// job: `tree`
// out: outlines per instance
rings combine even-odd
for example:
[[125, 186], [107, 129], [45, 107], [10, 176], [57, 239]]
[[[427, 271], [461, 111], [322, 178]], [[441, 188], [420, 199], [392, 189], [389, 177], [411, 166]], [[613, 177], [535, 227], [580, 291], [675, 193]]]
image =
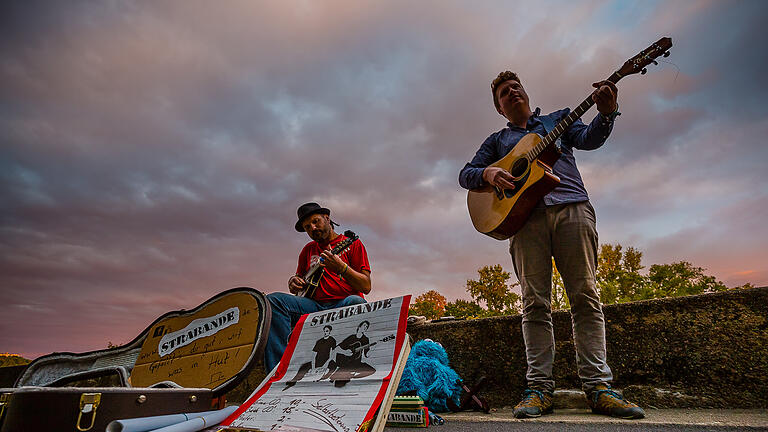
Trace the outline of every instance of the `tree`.
[[[621, 303], [639, 300], [690, 295], [728, 290], [724, 284], [712, 276], [704, 275], [704, 268], [696, 267], [686, 261], [682, 261], [670, 264], [652, 265], [647, 276], [640, 273], [645, 267], [641, 264], [643, 253], [633, 247], [624, 248], [621, 244], [602, 244], [599, 249], [596, 273], [596, 286], [601, 303], [606, 304]], [[480, 281], [467, 281], [467, 290], [477, 302], [486, 301], [489, 310], [486, 316], [500, 315], [499, 309], [504, 310], [504, 306], [498, 306], [502, 298], [502, 294], [506, 292], [506, 282], [510, 276], [497, 265], [484, 267], [478, 271], [481, 276]], [[553, 310], [570, 308], [562, 277], [552, 259], [552, 282], [551, 305]], [[742, 289], [755, 287], [750, 282], [730, 289]], [[516, 312], [519, 296], [509, 293], [516, 297], [512, 303]]]
[[458, 299], [454, 302], [450, 302], [446, 304], [445, 311], [445, 316], [452, 316], [456, 318], [463, 318], [467, 319], [472, 318], [477, 318], [483, 316], [485, 311], [481, 306], [476, 303], [460, 299]]
[[552, 289], [551, 310], [570, 309], [569, 299], [565, 290], [564, 283], [553, 259], [552, 264], [553, 273], [552, 276]]
[[0, 353], [0, 367], [15, 366], [24, 365], [29, 363], [31, 361], [17, 354], [4, 353]]
[[639, 273], [645, 267], [641, 265], [642, 253], [633, 247], [628, 247], [624, 254], [622, 265], [623, 263], [624, 272], [620, 278], [619, 302], [625, 302], [640, 299], [647, 298], [648, 288], [647, 278]]
[[596, 283], [601, 303], [606, 304], [616, 303], [619, 295], [618, 279], [621, 272], [621, 260], [622, 254], [621, 252], [622, 246], [618, 244], [616, 245], [605, 244], [600, 246], [598, 257], [598, 262], [596, 272]]
[[619, 243], [615, 245], [605, 244], [600, 246], [596, 276], [596, 281], [600, 299], [603, 304], [621, 303], [636, 300], [648, 298], [647, 278], [639, 273], [644, 268], [641, 264], [642, 252], [630, 246], [622, 253], [622, 247]]
[[520, 284], [518, 282], [510, 286], [506, 283], [510, 278], [510, 274], [502, 269], [501, 265], [497, 265], [491, 266], [485, 266], [478, 270], [479, 276], [479, 280], [467, 280], [466, 289], [476, 303], [485, 302], [487, 309], [486, 316], [493, 316], [519, 313], [520, 296], [510, 290], [514, 287]]
[[422, 315], [429, 319], [436, 319], [442, 317], [445, 313], [445, 309], [447, 302], [445, 296], [434, 290], [430, 290], [420, 295], [415, 299], [414, 303], [409, 306], [409, 314], [414, 315]]
[[650, 292], [651, 298], [674, 297], [706, 293], [723, 291], [727, 289], [723, 283], [719, 281], [713, 276], [708, 276], [704, 274], [704, 269], [700, 267], [695, 267], [690, 263], [686, 261], [681, 261], [670, 264], [655, 264], [650, 267], [648, 277], [650, 285]]

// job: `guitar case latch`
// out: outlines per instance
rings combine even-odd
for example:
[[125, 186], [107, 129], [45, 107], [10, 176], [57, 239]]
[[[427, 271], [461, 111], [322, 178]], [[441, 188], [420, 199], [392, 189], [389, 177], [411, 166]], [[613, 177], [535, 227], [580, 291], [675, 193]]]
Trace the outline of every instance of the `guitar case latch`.
[[[89, 430], [94, 426], [95, 422], [96, 413], [100, 403], [101, 397], [101, 393], [82, 393], [79, 404], [79, 412], [76, 424], [77, 430], [84, 432]], [[91, 416], [90, 425], [84, 429], [81, 425], [84, 413], [86, 415], [90, 414]]]
[[10, 403], [10, 398], [11, 400], [12, 393], [4, 393], [0, 394], [0, 425], [2, 425], [2, 423], [7, 407]]

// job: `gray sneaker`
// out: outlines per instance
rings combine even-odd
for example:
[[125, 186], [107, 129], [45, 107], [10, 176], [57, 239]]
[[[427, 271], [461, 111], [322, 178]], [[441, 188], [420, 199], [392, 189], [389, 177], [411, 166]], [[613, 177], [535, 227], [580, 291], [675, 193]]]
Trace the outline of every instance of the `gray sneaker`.
[[553, 394], [550, 392], [545, 392], [534, 389], [526, 389], [523, 393], [521, 402], [516, 405], [514, 409], [514, 418], [532, 418], [539, 417], [543, 414], [547, 414], [553, 412]]

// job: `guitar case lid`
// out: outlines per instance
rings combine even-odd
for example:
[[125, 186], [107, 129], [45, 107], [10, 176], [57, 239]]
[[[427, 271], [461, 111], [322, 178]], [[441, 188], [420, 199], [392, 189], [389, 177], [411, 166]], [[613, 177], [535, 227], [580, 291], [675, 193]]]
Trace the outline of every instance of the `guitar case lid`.
[[97, 371], [121, 374], [121, 385], [137, 387], [151, 387], [166, 386], [190, 388], [208, 388], [216, 396], [226, 393], [245, 378], [255, 363], [261, 361], [269, 330], [271, 315], [269, 304], [264, 294], [252, 288], [240, 287], [225, 291], [211, 298], [193, 309], [168, 312], [157, 319], [132, 341], [119, 347], [83, 353], [54, 353], [39, 358], [32, 362], [17, 380], [14, 386], [62, 386], [66, 381], [85, 376], [90, 377]]

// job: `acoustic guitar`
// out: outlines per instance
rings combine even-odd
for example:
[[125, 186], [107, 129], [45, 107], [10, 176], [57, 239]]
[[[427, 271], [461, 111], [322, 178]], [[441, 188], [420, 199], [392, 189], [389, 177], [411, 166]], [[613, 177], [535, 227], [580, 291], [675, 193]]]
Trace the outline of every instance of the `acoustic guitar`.
[[[324, 273], [325, 268], [322, 265], [322, 257], [316, 264], [312, 265], [303, 278], [306, 283], [307, 283], [305, 288], [296, 295], [302, 297], [312, 298], [317, 288]], [[348, 230], [343, 233], [346, 238], [337, 244], [331, 251], [332, 254], [337, 255], [342, 253], [355, 241], [359, 238], [355, 233], [350, 230]]]
[[[470, 217], [475, 228], [482, 233], [499, 240], [507, 239], [520, 230], [539, 201], [560, 183], [560, 179], [553, 172], [552, 167], [562, 154], [556, 143], [557, 139], [594, 104], [591, 94], [583, 102], [564, 118], [543, 138], [535, 133], [526, 134], [512, 149], [507, 155], [489, 166], [503, 168], [513, 176], [514, 189], [505, 189], [489, 186], [468, 191], [467, 201]], [[671, 38], [664, 37], [624, 63], [622, 67], [607, 79], [615, 84], [623, 77], [637, 73], [646, 74], [649, 63], [658, 64], [655, 59], [660, 56], [668, 57], [672, 43]]]

